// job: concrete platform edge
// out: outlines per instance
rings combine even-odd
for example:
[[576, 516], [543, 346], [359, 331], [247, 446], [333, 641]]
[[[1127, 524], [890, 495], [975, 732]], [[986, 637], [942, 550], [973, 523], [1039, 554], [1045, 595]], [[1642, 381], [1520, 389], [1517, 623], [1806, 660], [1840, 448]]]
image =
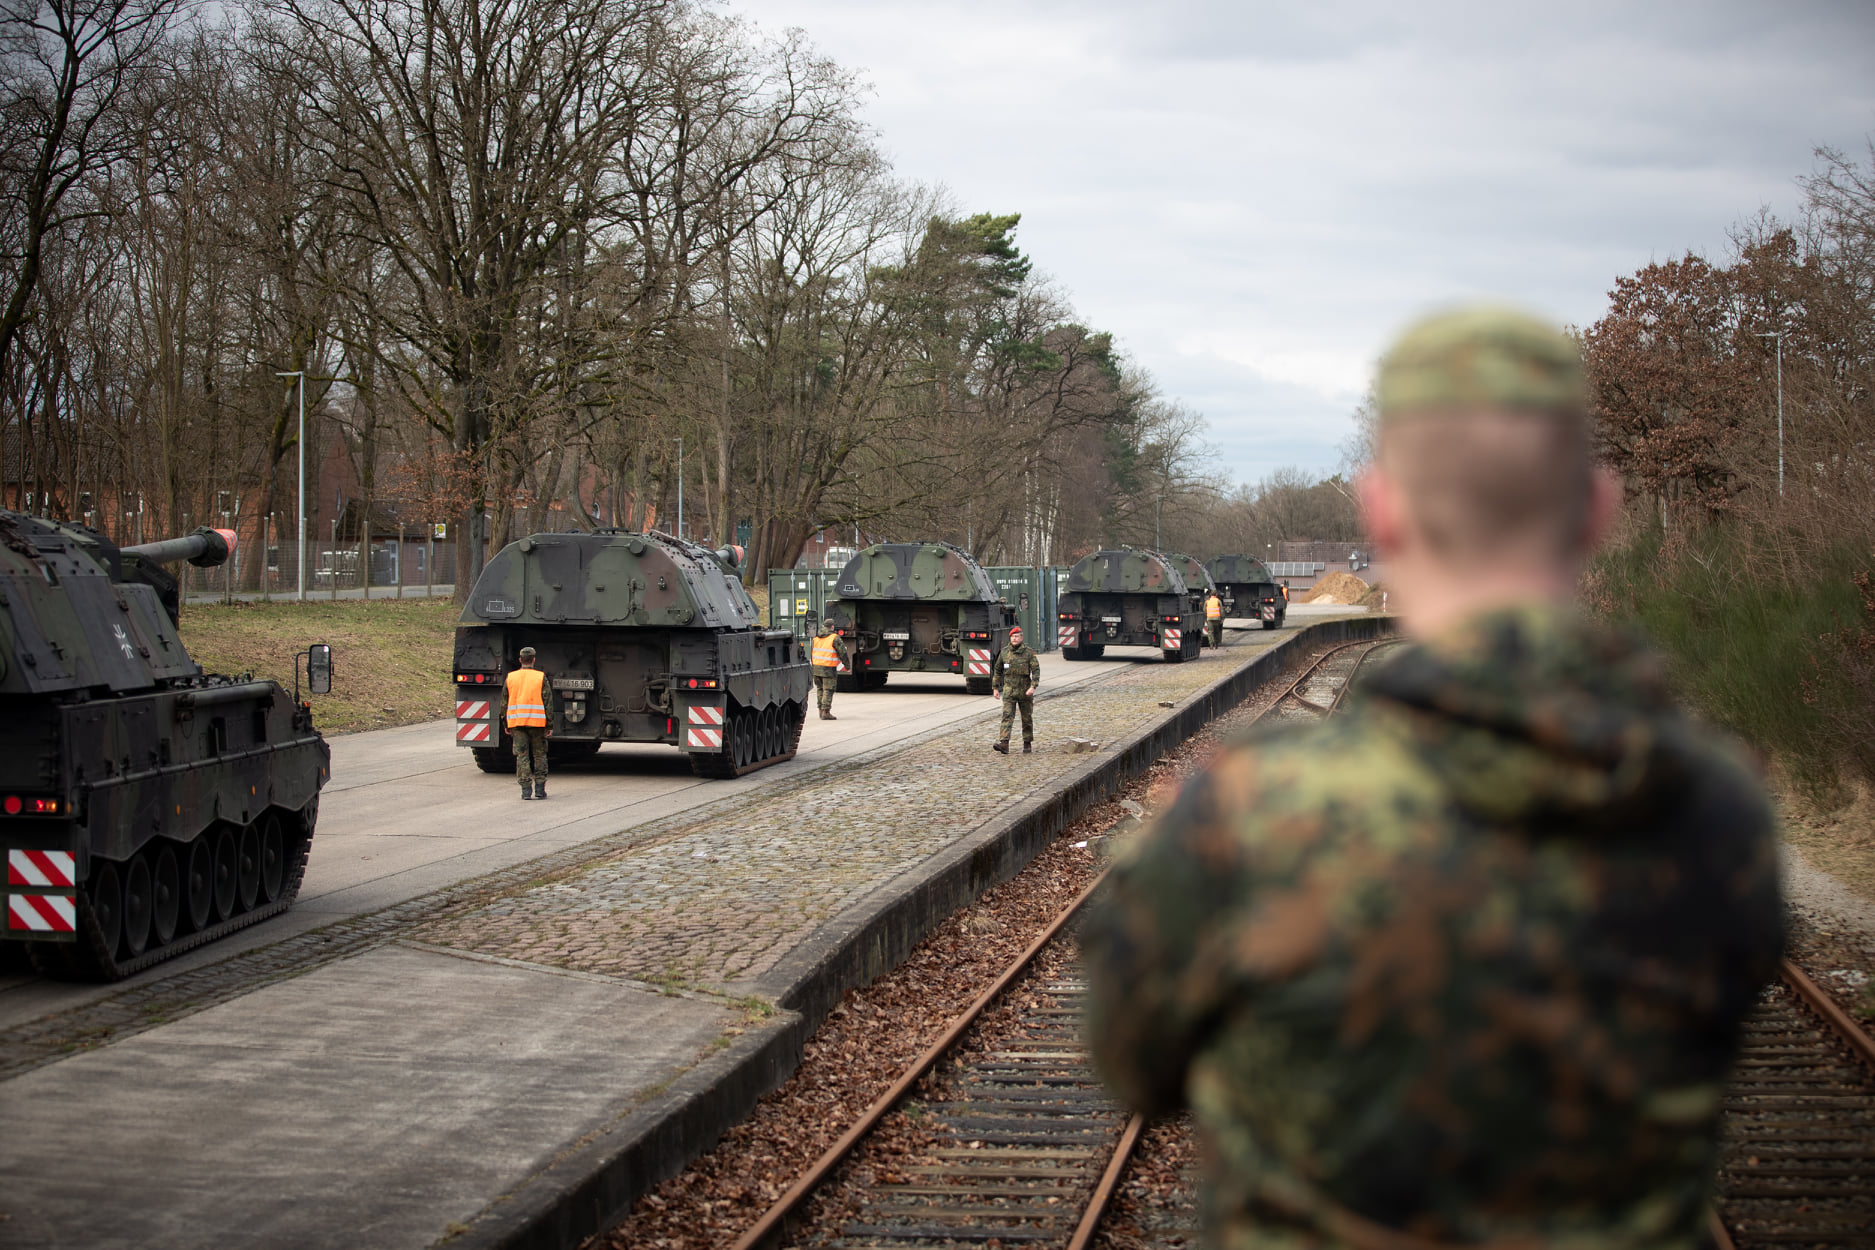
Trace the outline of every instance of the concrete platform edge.
[[452, 1250], [570, 1250], [624, 1218], [633, 1202], [715, 1144], [726, 1130], [745, 1119], [761, 1096], [780, 1086], [798, 1066], [806, 1040], [848, 988], [869, 983], [901, 962], [937, 925], [987, 889], [1014, 876], [1069, 823], [1283, 670], [1300, 647], [1375, 637], [1393, 630], [1393, 617], [1337, 618], [1305, 626], [1232, 674], [1189, 696], [1156, 725], [1100, 751], [1053, 792], [1038, 796], [916, 870], [885, 885], [820, 929], [754, 987], [784, 1010], [781, 1018], [736, 1039], [730, 1047], [700, 1064], [593, 1142], [564, 1155], [524, 1186], [479, 1213], [469, 1231], [438, 1242]]
[[558, 1250], [575, 1247], [618, 1222], [637, 1199], [714, 1145], [726, 1130], [745, 1119], [762, 1095], [780, 1086], [799, 1065], [808, 1031], [799, 1013], [782, 1011], [737, 1037], [589, 1141], [571, 1147], [515, 1191], [503, 1196], [478, 1213], [467, 1232], [441, 1238], [436, 1244], [454, 1250]]

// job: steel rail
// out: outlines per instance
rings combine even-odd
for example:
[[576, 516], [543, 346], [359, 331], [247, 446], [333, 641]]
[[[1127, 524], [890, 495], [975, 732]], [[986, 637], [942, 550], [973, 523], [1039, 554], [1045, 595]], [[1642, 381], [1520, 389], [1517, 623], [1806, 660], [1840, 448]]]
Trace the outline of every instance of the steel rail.
[[1145, 1116], [1136, 1112], [1131, 1117], [1115, 1149], [1068, 1245], [1066, 1250], [1089, 1250], [1106, 1210], [1135, 1151], [1146, 1124]]
[[1781, 960], [1781, 975], [1785, 982], [1819, 1015], [1835, 1029], [1864, 1063], [1875, 1070], [1875, 1039], [1841, 1008], [1829, 994], [1820, 987], [1789, 959]]

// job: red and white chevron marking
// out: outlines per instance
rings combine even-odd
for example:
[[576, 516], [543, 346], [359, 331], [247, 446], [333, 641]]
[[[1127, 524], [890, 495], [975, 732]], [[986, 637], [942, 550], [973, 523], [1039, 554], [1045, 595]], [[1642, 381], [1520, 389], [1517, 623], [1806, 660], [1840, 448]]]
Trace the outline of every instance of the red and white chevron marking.
[[75, 887], [75, 857], [72, 852], [13, 849], [8, 852], [8, 884], [41, 887]]
[[456, 707], [456, 716], [458, 720], [485, 720], [489, 718], [490, 712], [490, 700], [458, 700]]
[[1078, 627], [1071, 625], [1063, 625], [1058, 628], [1058, 645], [1064, 648], [1077, 645]]
[[991, 655], [988, 649], [972, 647], [968, 649], [968, 659], [967, 670], [969, 675], [983, 676], [990, 674]]
[[687, 730], [687, 742], [690, 747], [713, 750], [720, 749], [722, 744], [722, 728], [712, 728], [689, 726]]
[[1182, 631], [1177, 628], [1167, 628], [1164, 632], [1162, 645], [1165, 650], [1179, 650], [1182, 646]]
[[690, 725], [721, 726], [724, 722], [724, 708], [701, 705], [690, 705], [687, 712], [687, 720]]
[[15, 931], [54, 933], [75, 933], [76, 914], [75, 899], [71, 894], [13, 894], [8, 896], [8, 929]]
[[460, 721], [457, 726], [456, 737], [457, 742], [484, 743], [491, 741], [491, 725], [487, 720], [481, 721]]

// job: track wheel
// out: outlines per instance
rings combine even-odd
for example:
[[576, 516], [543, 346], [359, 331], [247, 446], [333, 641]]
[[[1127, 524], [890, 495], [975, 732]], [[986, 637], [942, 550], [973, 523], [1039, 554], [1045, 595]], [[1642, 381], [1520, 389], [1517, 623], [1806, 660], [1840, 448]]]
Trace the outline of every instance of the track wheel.
[[92, 916], [97, 926], [100, 947], [113, 959], [119, 947], [123, 927], [123, 898], [122, 879], [116, 864], [109, 861], [93, 860], [93, 868], [86, 885]]
[[123, 945], [126, 952], [132, 957], [142, 954], [149, 944], [153, 906], [152, 874], [147, 856], [139, 853], [127, 863], [123, 876]]
[[776, 725], [773, 705], [761, 710], [758, 716], [758, 758], [766, 759], [779, 753], [776, 747], [777, 736], [775, 732]]
[[237, 887], [239, 911], [246, 912], [252, 908], [259, 896], [262, 862], [261, 841], [257, 822], [243, 827], [238, 836]]
[[746, 768], [753, 760], [753, 717], [750, 711], [741, 708], [736, 714], [732, 731], [735, 745], [734, 758], [737, 769]]
[[268, 904], [279, 898], [284, 881], [286, 853], [285, 836], [281, 828], [281, 819], [277, 813], [270, 811], [260, 821], [260, 896]]
[[173, 846], [164, 845], [155, 856], [152, 871], [153, 894], [152, 926], [156, 945], [166, 945], [174, 938], [178, 929], [181, 912], [181, 872], [178, 857]]
[[183, 882], [184, 913], [191, 931], [198, 931], [205, 928], [211, 923], [214, 913], [214, 855], [209, 834], [199, 834], [188, 844]]
[[237, 842], [232, 830], [224, 826], [214, 832], [213, 894], [216, 914], [219, 919], [225, 920], [233, 916], [238, 895], [238, 881], [239, 871]]

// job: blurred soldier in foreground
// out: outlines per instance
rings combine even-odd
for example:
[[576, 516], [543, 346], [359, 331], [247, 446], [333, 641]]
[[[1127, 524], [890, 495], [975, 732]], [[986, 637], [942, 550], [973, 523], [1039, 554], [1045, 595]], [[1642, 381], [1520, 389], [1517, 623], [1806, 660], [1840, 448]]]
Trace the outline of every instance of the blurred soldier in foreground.
[[1031, 753], [1033, 737], [1033, 696], [1041, 673], [1039, 656], [1025, 645], [1023, 632], [1018, 625], [1010, 630], [1007, 644], [994, 662], [991, 693], [1003, 700], [998, 740], [991, 749], [1007, 756], [1013, 722], [1019, 710], [1021, 716], [1024, 753]]
[[1301, 732], [1262, 734], [1224, 753], [1130, 852], [1083, 941], [1093, 990], [1091, 1038], [1105, 1077], [1130, 1105], [1157, 1113], [1192, 1106], [1208, 1148], [1210, 1234], [1219, 1245], [1421, 1250], [1435, 1246], [1689, 1248], [1704, 1242], [1721, 1093], [1747, 1011], [1782, 949], [1775, 851], [1768, 805], [1739, 751], [1674, 708], [1653, 654], [1571, 611], [1574, 578], [1616, 511], [1619, 486], [1593, 469], [1576, 349], [1570, 339], [1517, 313], [1481, 308], [1435, 317], [1412, 328], [1381, 363], [1378, 461], [1360, 483], [1365, 518], [1419, 645], [1376, 670], [1342, 715]]
[[823, 618], [818, 627], [810, 655], [812, 679], [815, 689], [820, 720], [837, 720], [831, 710], [841, 665], [850, 665], [851, 653], [849, 646], [830, 621]]

